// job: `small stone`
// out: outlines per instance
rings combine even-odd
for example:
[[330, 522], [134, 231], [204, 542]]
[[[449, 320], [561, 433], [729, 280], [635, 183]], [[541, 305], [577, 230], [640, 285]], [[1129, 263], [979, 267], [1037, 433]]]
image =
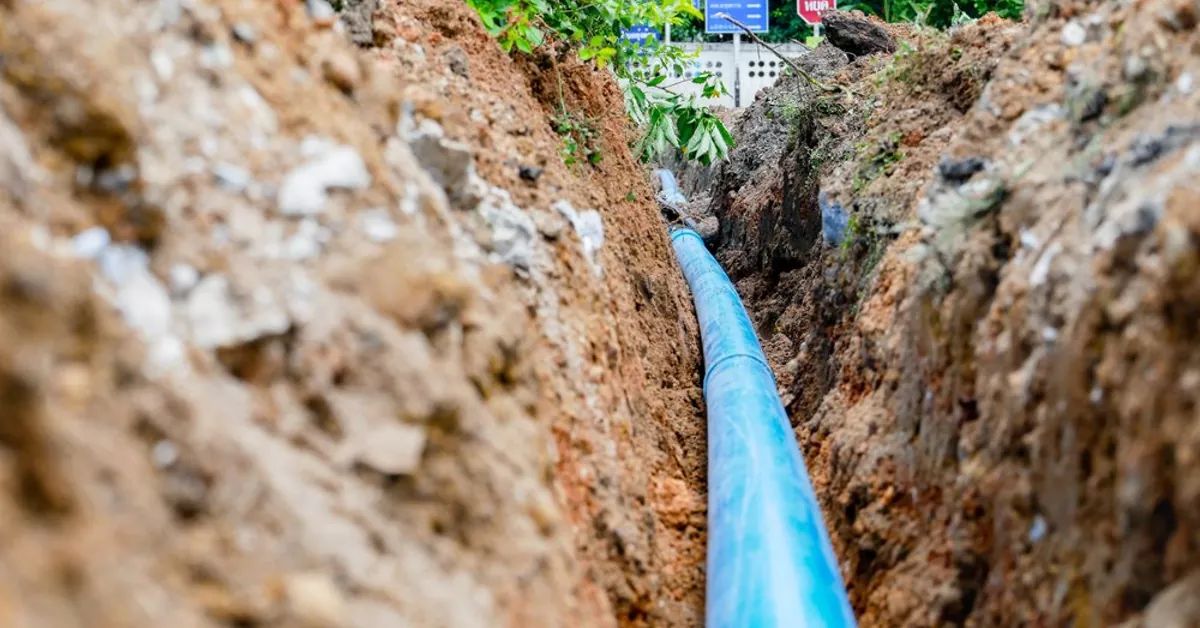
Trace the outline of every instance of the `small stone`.
[[245, 169], [239, 166], [223, 162], [218, 162], [212, 166], [212, 173], [217, 183], [230, 192], [239, 193], [245, 190], [252, 179], [250, 173]]
[[343, 595], [331, 578], [326, 574], [318, 572], [290, 574], [285, 580], [284, 588], [290, 612], [299, 623], [307, 628], [337, 628], [345, 625], [347, 612], [346, 603]]
[[158, 78], [164, 82], [169, 81], [172, 77], [174, 70], [174, 62], [166, 51], [161, 49], [154, 49], [151, 53], [149, 58], [152, 66]]
[[1178, 92], [1183, 95], [1188, 95], [1192, 92], [1194, 85], [1194, 76], [1189, 72], [1182, 72], [1175, 82], [1175, 87]]
[[158, 441], [152, 448], [151, 455], [153, 461], [156, 468], [163, 469], [171, 466], [179, 459], [179, 453], [177, 448], [171, 441], [163, 439]]
[[159, 338], [169, 333], [171, 318], [171, 304], [166, 288], [147, 270], [134, 274], [118, 288], [116, 299], [116, 305], [128, 325], [147, 338]]
[[305, 219], [299, 226], [296, 231], [284, 244], [284, 256], [290, 259], [299, 261], [315, 257], [321, 252], [320, 237], [320, 227], [313, 219]]
[[1046, 521], [1042, 516], [1038, 515], [1034, 519], [1030, 527], [1028, 534], [1029, 540], [1034, 543], [1038, 542], [1046, 535], [1048, 528]]
[[379, 243], [387, 242], [395, 238], [398, 233], [398, 227], [384, 208], [375, 208], [362, 213], [359, 218], [359, 226], [369, 240]]
[[460, 46], [454, 45], [448, 48], [444, 51], [442, 56], [451, 72], [464, 78], [469, 78], [469, 60], [465, 51]]
[[1140, 55], [1129, 55], [1124, 62], [1123, 71], [1124, 76], [1127, 80], [1136, 81], [1146, 76], [1149, 67], [1146, 61]]
[[102, 227], [92, 227], [81, 232], [71, 239], [71, 249], [75, 256], [86, 259], [95, 259], [110, 244], [111, 239], [107, 230]]
[[115, 285], [120, 285], [136, 274], [146, 271], [149, 261], [145, 252], [137, 247], [125, 245], [117, 245], [104, 248], [96, 258], [102, 275]]
[[425, 430], [415, 426], [404, 424], [391, 424], [362, 432], [358, 437], [351, 441], [350, 446], [353, 452], [353, 460], [367, 467], [387, 475], [404, 475], [413, 473], [419, 466], [426, 442]]
[[526, 181], [532, 182], [536, 182], [543, 173], [544, 169], [540, 167], [534, 166], [521, 165], [518, 169], [518, 173], [520, 178]]
[[1061, 33], [1061, 40], [1063, 44], [1069, 47], [1076, 47], [1081, 45], [1086, 41], [1087, 35], [1086, 29], [1079, 21], [1073, 20], [1065, 25]]
[[[298, 216], [313, 215], [322, 212], [328, 198], [327, 191], [333, 189], [344, 189], [351, 190], [364, 189], [370, 185], [371, 178], [364, 161], [353, 147], [343, 146], [322, 147], [311, 160], [292, 170], [285, 178], [279, 188], [278, 197], [279, 210], [283, 215]], [[303, 146], [302, 151], [307, 152]]]
[[336, 12], [327, 0], [306, 0], [306, 5], [309, 16], [318, 26], [329, 27], [335, 23], [337, 17]]
[[232, 66], [233, 62], [233, 54], [229, 47], [220, 43], [214, 43], [203, 48], [199, 57], [200, 65], [206, 69], [215, 70], [220, 70]]
[[943, 179], [952, 183], [962, 183], [968, 180], [976, 173], [984, 169], [986, 161], [978, 156], [971, 156], [961, 159], [952, 159], [944, 156], [938, 164], [938, 172]]
[[252, 26], [244, 22], [239, 22], [234, 24], [231, 30], [234, 39], [244, 44], [253, 45], [257, 40], [257, 32]]
[[171, 290], [176, 296], [185, 296], [199, 281], [200, 275], [197, 269], [187, 264], [180, 263], [172, 266], [169, 272], [169, 278]]

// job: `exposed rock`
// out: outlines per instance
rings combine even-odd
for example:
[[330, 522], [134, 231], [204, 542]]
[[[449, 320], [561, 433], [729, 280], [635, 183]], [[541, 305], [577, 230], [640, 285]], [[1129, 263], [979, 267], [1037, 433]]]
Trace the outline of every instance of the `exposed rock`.
[[880, 25], [860, 12], [829, 11], [822, 14], [822, 20], [828, 40], [836, 47], [848, 53], [858, 56], [862, 56], [877, 53], [890, 53], [896, 51], [896, 45], [892, 36]]
[[304, 164], [294, 169], [283, 179], [278, 194], [278, 204], [281, 214], [292, 216], [305, 216], [320, 213], [326, 204], [329, 190], [340, 189], [354, 190], [366, 188], [371, 183], [371, 178], [361, 157], [353, 147], [334, 145], [321, 140], [305, 140], [305, 148], [301, 151], [310, 157]]
[[374, 36], [373, 17], [378, 5], [378, 0], [343, 0], [340, 19], [345, 26], [349, 37], [352, 42], [361, 47], [368, 47], [374, 44]]
[[599, 213], [594, 210], [577, 211], [568, 201], [560, 200], [554, 203], [553, 208], [569, 220], [580, 240], [582, 252], [584, 256], [592, 266], [594, 273], [602, 274], [603, 269], [596, 257], [604, 242], [604, 228], [602, 219]]
[[377, 426], [355, 435], [346, 442], [347, 454], [352, 460], [376, 471], [388, 475], [404, 475], [413, 473], [419, 466], [426, 442], [425, 430], [416, 426], [401, 424]]

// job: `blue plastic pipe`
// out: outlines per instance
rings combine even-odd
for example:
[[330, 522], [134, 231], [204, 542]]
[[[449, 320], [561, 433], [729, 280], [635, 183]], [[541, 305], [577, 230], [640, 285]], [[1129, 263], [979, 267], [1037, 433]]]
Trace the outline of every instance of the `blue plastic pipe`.
[[708, 522], [706, 624], [709, 628], [755, 627], [855, 626], [854, 620], [818, 504], [773, 377], [748, 316], [733, 285], [695, 231], [681, 228], [671, 233], [672, 244], [692, 292], [701, 332], [705, 365], [704, 389], [708, 428]]

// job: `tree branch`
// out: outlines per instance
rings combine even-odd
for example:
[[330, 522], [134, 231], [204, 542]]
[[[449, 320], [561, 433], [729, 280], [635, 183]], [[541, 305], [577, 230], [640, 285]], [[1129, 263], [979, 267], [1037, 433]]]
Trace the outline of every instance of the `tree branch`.
[[810, 84], [825, 91], [838, 91], [837, 88], [831, 87], [819, 81], [793, 61], [786, 57], [775, 48], [765, 42], [745, 24], [725, 13], [717, 13], [716, 17], [727, 20], [734, 25], [743, 31], [756, 43], [765, 48], [786, 64], [796, 73]]

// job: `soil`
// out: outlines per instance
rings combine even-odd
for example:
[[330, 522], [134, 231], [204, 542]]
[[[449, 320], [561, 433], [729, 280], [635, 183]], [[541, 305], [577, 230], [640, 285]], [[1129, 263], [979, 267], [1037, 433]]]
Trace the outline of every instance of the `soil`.
[[[673, 264], [645, 168], [631, 159], [619, 91], [610, 78], [559, 49], [516, 59], [502, 52], [465, 5], [434, 0], [351, 3], [347, 28], [309, 17], [303, 3], [30, 1], [0, 2], [0, 300], [0, 535], [0, 624], [7, 626], [695, 625], [703, 613], [704, 445], [696, 328], [685, 288]], [[565, 109], [594, 128], [600, 162], [566, 167], [552, 120]]]
[[[721, 222], [717, 250], [754, 315], [816, 484], [857, 614], [863, 625], [1195, 625], [1198, 550], [1196, 398], [1196, 270], [1200, 257], [1196, 212], [1198, 36], [1192, 3], [1153, 1], [1130, 4], [1063, 2], [1031, 3], [1026, 23], [1010, 24], [992, 16], [942, 32], [894, 27], [898, 51], [851, 59], [823, 46], [801, 61], [832, 89], [814, 90], [793, 79], [765, 92], [735, 120], [738, 147], [727, 164], [680, 178]], [[843, 206], [851, 218], [844, 243], [828, 244], [822, 234], [822, 207]]]
[[[322, 2], [0, 0], [0, 626], [699, 626], [703, 620], [706, 448], [696, 323], [647, 174], [628, 151], [632, 135], [614, 79], [558, 44], [527, 54], [503, 52], [464, 3], [439, 0], [346, 0], [340, 19], [320, 15]], [[1200, 178], [1200, 36], [1192, 0], [1115, 3], [1036, 0], [1021, 24], [990, 16], [943, 31], [839, 15], [849, 54], [826, 43], [797, 60], [821, 85], [786, 77], [743, 111], [722, 112], [739, 142], [726, 163], [679, 172], [694, 213], [753, 314], [816, 487], [862, 625], [1198, 625], [1200, 588], [1200, 352]], [[574, 126], [584, 153], [566, 154], [558, 125]], [[830, 230], [838, 210], [849, 216], [841, 238]]]

